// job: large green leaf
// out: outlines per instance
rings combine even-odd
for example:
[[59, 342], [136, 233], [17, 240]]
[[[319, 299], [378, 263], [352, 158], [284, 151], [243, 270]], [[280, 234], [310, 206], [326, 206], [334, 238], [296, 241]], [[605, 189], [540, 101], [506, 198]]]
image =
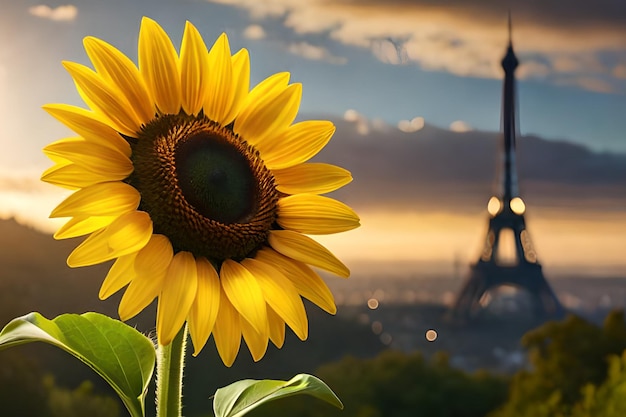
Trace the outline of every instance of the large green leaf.
[[105, 379], [119, 395], [133, 417], [144, 416], [144, 403], [148, 384], [152, 376], [156, 357], [154, 345], [149, 339], [134, 329], [119, 321], [97, 313], [63, 314], [52, 320], [47, 319], [38, 313], [32, 313], [15, 319], [5, 326], [0, 333], [0, 349], [31, 342], [40, 341], [54, 345], [68, 352], [85, 363]]
[[266, 402], [281, 398], [299, 394], [307, 394], [325, 401], [343, 410], [343, 405], [339, 399], [325, 383], [316, 377], [306, 374], [300, 374], [288, 381], [270, 380], [242, 380], [217, 390], [215, 396], [213, 405], [215, 417], [239, 417]]

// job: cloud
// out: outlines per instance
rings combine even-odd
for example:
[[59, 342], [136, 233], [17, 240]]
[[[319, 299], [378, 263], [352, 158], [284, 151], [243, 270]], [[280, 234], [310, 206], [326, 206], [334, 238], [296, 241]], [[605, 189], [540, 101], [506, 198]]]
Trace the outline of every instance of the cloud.
[[473, 129], [467, 122], [460, 120], [455, 120], [457, 121], [453, 121], [449, 126], [449, 129], [454, 132], [467, 132], [473, 130]]
[[34, 16], [41, 18], [48, 19], [55, 21], [72, 21], [77, 17], [78, 13], [78, 9], [73, 5], [62, 5], [55, 8], [52, 8], [46, 5], [36, 5], [38, 6], [33, 6], [28, 9], [29, 13]]
[[257, 19], [261, 19], [269, 17], [280, 17], [286, 14], [293, 4], [293, 2], [286, 0], [266, 0], [262, 1], [254, 0], [207, 0], [208, 2], [229, 5], [236, 6], [248, 10], [252, 18]]
[[612, 73], [614, 77], [622, 79], [626, 79], [626, 63], [622, 63], [617, 65], [613, 68]]
[[575, 85], [583, 88], [590, 91], [601, 93], [609, 93], [613, 92], [613, 88], [611, 83], [604, 79], [599, 78], [592, 76], [578, 76], [559, 80], [559, 83], [565, 85]]
[[[323, 35], [347, 45], [368, 49], [381, 61], [391, 64], [414, 63], [427, 70], [448, 72], [456, 75], [493, 78], [501, 78], [500, 62], [507, 39], [507, 13], [510, 8], [513, 18], [513, 38], [516, 50], [522, 62], [530, 62], [523, 71], [521, 66], [519, 77], [547, 78], [558, 83], [562, 75], [609, 76], [612, 90], [626, 89], [620, 82], [620, 78], [611, 75], [614, 65], [626, 65], [626, 3], [609, 0], [590, 2], [585, 0], [559, 1], [529, 0], [512, 4], [489, 0], [450, 0], [443, 2], [432, 0], [379, 0], [341, 1], [313, 0], [298, 2], [290, 0], [270, 0], [262, 2], [251, 0], [207, 0], [248, 10], [252, 19], [275, 19], [298, 35]], [[587, 89], [587, 83], [577, 84]]]
[[383, 120], [379, 118], [374, 118], [370, 119], [366, 116], [353, 109], [349, 109], [344, 112], [344, 121], [350, 123], [358, 135], [368, 135], [372, 132], [388, 132], [393, 129]]
[[372, 53], [382, 62], [396, 65], [408, 63], [408, 57], [406, 49], [403, 45], [404, 41], [396, 41], [392, 39], [379, 39], [377, 40], [373, 40], [371, 46]]
[[288, 45], [287, 49], [290, 53], [301, 56], [310, 60], [318, 60], [336, 64], [342, 65], [347, 63], [347, 59], [344, 57], [335, 56], [324, 47], [313, 45], [307, 42], [302, 41], [300, 42], [292, 43]]
[[248, 26], [247, 26], [243, 32], [243, 36], [248, 39], [255, 40], [257, 40], [262, 39], [266, 37], [266, 33], [262, 26], [261, 26], [257, 24], [252, 24]]
[[551, 72], [550, 65], [545, 63], [533, 60], [526, 60], [522, 62], [518, 68], [516, 73], [517, 77], [521, 79], [534, 78], [544, 78], [548, 76]]
[[410, 133], [418, 131], [422, 129], [425, 125], [425, 121], [423, 117], [418, 116], [413, 118], [410, 120], [400, 120], [397, 125], [398, 129], [406, 133]]
[[369, 134], [370, 130], [368, 119], [363, 115], [353, 109], [347, 109], [344, 114], [344, 120], [351, 123], [356, 127], [356, 131], [361, 135], [365, 135]]
[[28, 224], [44, 232], [51, 232], [55, 230], [62, 224], [64, 220], [47, 218], [51, 211], [69, 192], [39, 181], [40, 172], [22, 171], [24, 172], [0, 172], [0, 207], [0, 219], [14, 218], [21, 223]]
[[384, 120], [377, 118], [370, 119], [366, 116], [353, 109], [347, 109], [343, 115], [343, 120], [352, 124], [355, 128], [356, 132], [360, 135], [368, 135], [372, 131], [381, 132], [385, 132], [390, 130], [389, 126]]
[[587, 53], [582, 53], [574, 56], [572, 55], [562, 55], [564, 56], [556, 55], [552, 56], [551, 61], [552, 68], [558, 72], [567, 73], [577, 73], [583, 71], [590, 71], [597, 72], [602, 71], [604, 67], [595, 54]]

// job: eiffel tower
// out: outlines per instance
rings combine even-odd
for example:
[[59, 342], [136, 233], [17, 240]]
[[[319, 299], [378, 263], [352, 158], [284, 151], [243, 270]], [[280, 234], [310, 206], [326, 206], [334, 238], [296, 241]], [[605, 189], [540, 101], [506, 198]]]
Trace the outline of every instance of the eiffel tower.
[[[508, 49], [501, 63], [504, 73], [501, 125], [502, 123], [501, 163], [496, 195], [489, 200], [488, 209], [490, 216], [487, 235], [484, 248], [478, 261], [471, 265], [469, 276], [450, 313], [452, 319], [458, 321], [466, 321], [476, 317], [483, 307], [481, 303], [489, 292], [505, 285], [525, 290], [533, 297], [531, 312], [534, 318], [539, 319], [555, 318], [564, 315], [563, 308], [545, 278], [530, 239], [524, 219], [525, 205], [519, 194], [515, 156], [517, 124], [515, 71], [519, 63], [513, 49], [511, 34], [511, 20], [509, 15], [508, 27], [509, 33]], [[510, 246], [506, 247], [507, 239]]]

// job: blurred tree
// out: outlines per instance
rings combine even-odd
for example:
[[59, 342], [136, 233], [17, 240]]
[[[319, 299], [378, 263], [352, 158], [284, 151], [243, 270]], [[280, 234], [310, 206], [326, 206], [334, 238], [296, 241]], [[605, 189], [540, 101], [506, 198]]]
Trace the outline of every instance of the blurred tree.
[[30, 357], [17, 350], [7, 350], [0, 353], [0, 415], [5, 416], [27, 416], [52, 417], [48, 411], [46, 405], [47, 392], [41, 383], [41, 371], [37, 362]]
[[[626, 327], [623, 311], [615, 310], [608, 314], [601, 328], [579, 317], [572, 315], [562, 321], [549, 322], [527, 333], [522, 340], [522, 344], [528, 350], [530, 369], [519, 371], [514, 377], [511, 383], [508, 401], [501, 409], [491, 414], [491, 417], [570, 416], [583, 396], [583, 388], [588, 385], [597, 386], [603, 383], [607, 377], [608, 360], [611, 355], [621, 354], [626, 348]], [[588, 414], [598, 417], [603, 414]]]
[[621, 417], [626, 416], [626, 351], [620, 356], [615, 356], [611, 357], [608, 371], [608, 378], [599, 387], [589, 383], [583, 390], [583, 397], [579, 404], [576, 405], [572, 417]]
[[[17, 349], [11, 349], [0, 352], [0, 416], [15, 417], [35, 417], [118, 417], [121, 410], [120, 401], [114, 397], [96, 392], [92, 383], [88, 381], [81, 383], [76, 389], [72, 390], [56, 385], [54, 377], [45, 375], [39, 363], [33, 359], [34, 355], [28, 355]], [[31, 353], [32, 349], [23, 349]]]
[[450, 367], [445, 354], [440, 354], [427, 362], [420, 353], [406, 354], [393, 351], [386, 351], [371, 359], [359, 359], [347, 357], [338, 362], [323, 366], [314, 373], [323, 380], [334, 390], [344, 403], [345, 409], [341, 411], [307, 399], [289, 399], [260, 407], [252, 416], [265, 416], [288, 415], [304, 417], [412, 417], [418, 415], [433, 417], [482, 417], [489, 411], [500, 405], [506, 399], [506, 380], [481, 372], [471, 375]]
[[120, 414], [120, 407], [117, 399], [94, 392], [94, 385], [89, 381], [82, 382], [78, 387], [73, 390], [66, 389], [55, 385], [54, 377], [48, 375], [43, 379], [43, 384], [48, 392], [47, 401], [48, 409], [52, 417], [118, 417]]

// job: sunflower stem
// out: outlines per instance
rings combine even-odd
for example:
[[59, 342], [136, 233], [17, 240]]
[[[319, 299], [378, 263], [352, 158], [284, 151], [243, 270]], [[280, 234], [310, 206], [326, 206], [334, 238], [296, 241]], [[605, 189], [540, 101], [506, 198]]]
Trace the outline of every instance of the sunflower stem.
[[159, 345], [157, 351], [156, 398], [156, 417], [181, 417], [182, 413], [182, 384], [187, 334], [187, 325], [185, 324], [170, 344], [165, 346]]

